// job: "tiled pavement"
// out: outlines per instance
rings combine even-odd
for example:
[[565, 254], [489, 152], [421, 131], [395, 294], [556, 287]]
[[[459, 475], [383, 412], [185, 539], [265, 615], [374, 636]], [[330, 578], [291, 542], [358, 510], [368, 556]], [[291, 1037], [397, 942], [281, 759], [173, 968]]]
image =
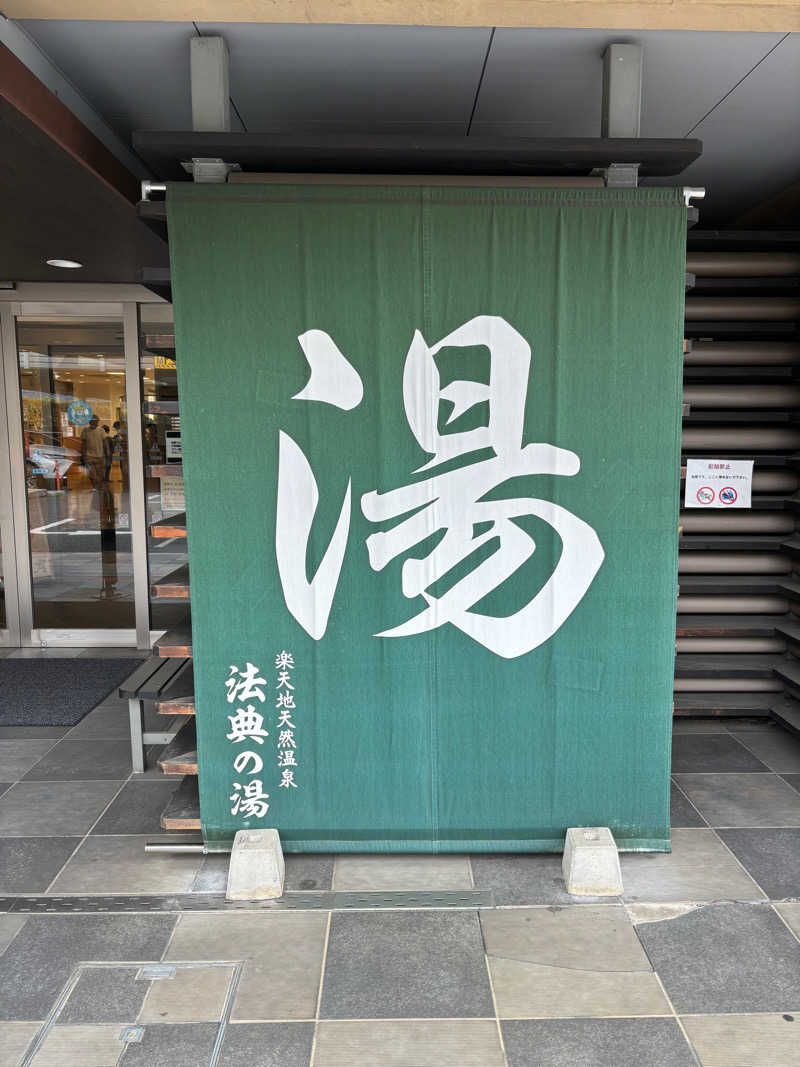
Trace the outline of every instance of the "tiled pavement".
[[[216, 907], [228, 870], [226, 856], [143, 854], [143, 843], [159, 835], [159, 813], [176, 783], [152, 771], [134, 778], [129, 775], [126, 708], [111, 699], [73, 729], [0, 730], [0, 850], [0, 896], [189, 895], [193, 908], [163, 900], [159, 910], [33, 913], [0, 912], [0, 1067], [184, 1067], [679, 1067], [800, 1067], [800, 743], [777, 727], [748, 722], [675, 724], [672, 854], [623, 854], [624, 895], [621, 899], [579, 900], [565, 893], [558, 856], [287, 856], [287, 891], [491, 891], [494, 907], [337, 910]], [[161, 964], [156, 975], [141, 968]]]

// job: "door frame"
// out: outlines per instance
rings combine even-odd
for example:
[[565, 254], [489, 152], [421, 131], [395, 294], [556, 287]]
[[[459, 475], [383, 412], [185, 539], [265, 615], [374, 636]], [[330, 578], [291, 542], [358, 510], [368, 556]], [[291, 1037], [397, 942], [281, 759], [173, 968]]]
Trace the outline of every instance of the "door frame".
[[[150, 615], [141, 395], [139, 332], [139, 303], [165, 304], [169, 303], [141, 286], [128, 285], [42, 284], [27, 283], [12, 291], [0, 291], [0, 426], [7, 428], [0, 435], [0, 519], [8, 628], [0, 631], [0, 644], [28, 647], [71, 646], [93, 647], [104, 646], [149, 648], [153, 638], [150, 629]], [[124, 356], [129, 463], [129, 505], [134, 592], [135, 627], [122, 629], [80, 629], [34, 628], [33, 595], [21, 399], [15, 319], [26, 316], [92, 319], [112, 314], [122, 323]]]

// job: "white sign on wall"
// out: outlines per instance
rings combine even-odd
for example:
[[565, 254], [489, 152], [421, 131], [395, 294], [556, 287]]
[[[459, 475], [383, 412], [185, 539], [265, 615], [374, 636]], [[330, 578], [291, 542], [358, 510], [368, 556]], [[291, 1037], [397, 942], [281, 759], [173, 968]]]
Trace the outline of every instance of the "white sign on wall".
[[685, 495], [685, 508], [750, 508], [752, 482], [753, 460], [703, 459], [687, 459]]

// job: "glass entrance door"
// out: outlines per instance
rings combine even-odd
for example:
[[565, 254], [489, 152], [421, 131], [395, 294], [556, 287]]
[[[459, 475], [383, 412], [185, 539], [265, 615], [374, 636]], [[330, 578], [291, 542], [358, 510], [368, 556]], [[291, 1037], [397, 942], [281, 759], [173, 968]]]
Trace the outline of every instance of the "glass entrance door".
[[128, 446], [128, 407], [126, 397], [122, 318], [103, 321], [62, 320], [54, 321], [19, 315], [16, 321], [16, 333], [31, 574], [33, 630], [131, 630], [135, 626]]

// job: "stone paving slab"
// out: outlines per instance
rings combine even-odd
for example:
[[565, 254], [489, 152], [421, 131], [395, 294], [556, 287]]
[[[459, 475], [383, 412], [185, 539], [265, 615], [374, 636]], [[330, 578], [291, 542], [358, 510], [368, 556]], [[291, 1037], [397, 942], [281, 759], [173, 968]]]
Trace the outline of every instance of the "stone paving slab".
[[788, 927], [792, 930], [796, 937], [800, 940], [800, 902], [794, 902], [778, 903], [774, 906], [776, 911], [780, 916]]
[[480, 916], [486, 955], [558, 967], [599, 971], [651, 971], [651, 966], [623, 906], [595, 907], [586, 908], [482, 910]]
[[707, 827], [706, 822], [673, 780], [671, 781], [670, 804], [670, 823], [672, 828], [699, 827]]
[[[129, 1044], [125, 1051], [121, 1067], [205, 1067], [209, 1064], [219, 1028], [219, 1023], [174, 1024], [163, 1023], [146, 1025], [142, 1042]], [[81, 1063], [74, 1067], [85, 1067]], [[58, 1067], [68, 1067], [65, 1063]]]
[[6, 740], [0, 739], [0, 780], [12, 782], [22, 779], [58, 742], [54, 739], [20, 740]]
[[0, 1022], [0, 1067], [20, 1067], [29, 1046], [42, 1025], [38, 1022], [19, 1021], [21, 1022]]
[[675, 774], [675, 781], [712, 827], [763, 827], [800, 826], [800, 795], [777, 774], [722, 773], [718, 774]]
[[623, 907], [572, 908], [566, 909], [522, 909], [481, 912], [481, 922], [498, 1014], [502, 1018], [548, 1018], [582, 1016], [606, 1016], [669, 1015], [671, 1010]]
[[637, 933], [678, 1014], [781, 1012], [800, 1004], [800, 944], [768, 904], [715, 904], [701, 907], [680, 917], [637, 925]]
[[2, 955], [24, 925], [27, 918], [28, 917], [24, 915], [0, 914], [0, 957]]
[[757, 732], [733, 732], [733, 736], [739, 740], [757, 757], [773, 771], [781, 773], [785, 772], [792, 773], [800, 772], [800, 740], [775, 724], [771, 729]]
[[241, 1021], [267, 1021], [275, 1019], [311, 1019], [315, 1017], [328, 921], [328, 913], [320, 911], [271, 912], [202, 912], [184, 913], [180, 917], [166, 956], [169, 961], [192, 960], [246, 960], [233, 1007], [232, 1018]]
[[52, 1028], [32, 1060], [32, 1067], [116, 1067], [125, 1046], [120, 1037], [122, 1028], [117, 1025], [97, 1025], [93, 1026], [62, 1026]]
[[123, 781], [73, 781], [69, 782], [18, 782], [0, 798], [0, 837], [65, 836], [85, 834], [118, 792]]
[[322, 1021], [318, 1026], [314, 1067], [400, 1067], [496, 1067], [503, 1067], [504, 1061], [497, 1023], [493, 1020], [437, 1020]]
[[147, 915], [141, 914], [91, 915], [28, 915], [25, 923], [0, 958], [0, 1019], [25, 1021], [46, 1018], [78, 962], [94, 960], [120, 961], [159, 960], [166, 947], [175, 924], [175, 915]]
[[109, 1024], [132, 1025], [136, 1020], [150, 984], [145, 981], [137, 980], [138, 967], [88, 967], [84, 968], [66, 1003], [59, 1014], [56, 1023], [78, 1025]]
[[33, 838], [13, 837], [0, 839], [0, 893], [16, 894], [44, 892], [70, 857], [80, 842], [80, 837], [37, 837]]
[[309, 1067], [314, 1031], [314, 1023], [293, 1022], [276, 1023], [231, 1023], [227, 1028], [223, 1041], [218, 1067]]
[[131, 772], [131, 749], [129, 740], [74, 740], [64, 739], [55, 743], [43, 757], [37, 760], [25, 776], [26, 781], [50, 780], [55, 781], [83, 781], [127, 778]]
[[619, 903], [619, 897], [582, 897], [570, 895], [566, 891], [562, 874], [562, 854], [520, 854], [482, 853], [472, 855], [470, 859], [475, 889], [493, 891], [495, 903], [499, 906], [531, 905], [608, 904]]
[[333, 889], [340, 891], [370, 891], [459, 890], [472, 888], [472, 880], [468, 857], [456, 854], [430, 855], [364, 855], [355, 854], [336, 856], [333, 878]]
[[672, 772], [676, 774], [687, 772], [765, 772], [769, 768], [755, 756], [752, 751], [731, 734], [721, 734], [680, 734], [673, 736], [672, 747]]
[[566, 1019], [561, 1020], [508, 1021], [501, 1024], [509, 1067], [625, 1067], [696, 1067], [696, 1061], [675, 1019]]
[[800, 1067], [800, 1008], [790, 1013], [759, 1015], [730, 1015], [687, 1016], [681, 1019], [703, 1067]]
[[202, 861], [202, 855], [162, 853], [144, 854], [146, 836], [127, 835], [123, 836], [91, 836], [86, 838], [50, 888], [50, 894], [92, 894], [115, 893], [137, 894], [156, 893], [183, 893], [189, 891]]
[[478, 917], [474, 911], [432, 911], [335, 913], [332, 917], [320, 1017], [340, 1019], [462, 1017], [492, 1017], [494, 1013]]
[[747, 873], [712, 829], [672, 829], [672, 853], [623, 853], [620, 857], [626, 901], [695, 901], [764, 899], [765, 893]]
[[160, 817], [172, 794], [181, 782], [178, 777], [168, 777], [160, 781], [155, 779], [147, 779], [143, 781], [132, 780], [127, 782], [98, 822], [91, 830], [92, 835], [109, 835], [146, 834], [150, 836], [163, 833]]
[[773, 900], [800, 896], [800, 828], [784, 828], [780, 829], [742, 829], [720, 830], [719, 835], [727, 847], [732, 850], [738, 860], [763, 889], [768, 897]]
[[233, 972], [233, 967], [212, 966], [187, 968], [177, 968], [174, 977], [152, 981], [136, 1022], [144, 1024], [155, 1023], [208, 1022], [221, 1020]]

